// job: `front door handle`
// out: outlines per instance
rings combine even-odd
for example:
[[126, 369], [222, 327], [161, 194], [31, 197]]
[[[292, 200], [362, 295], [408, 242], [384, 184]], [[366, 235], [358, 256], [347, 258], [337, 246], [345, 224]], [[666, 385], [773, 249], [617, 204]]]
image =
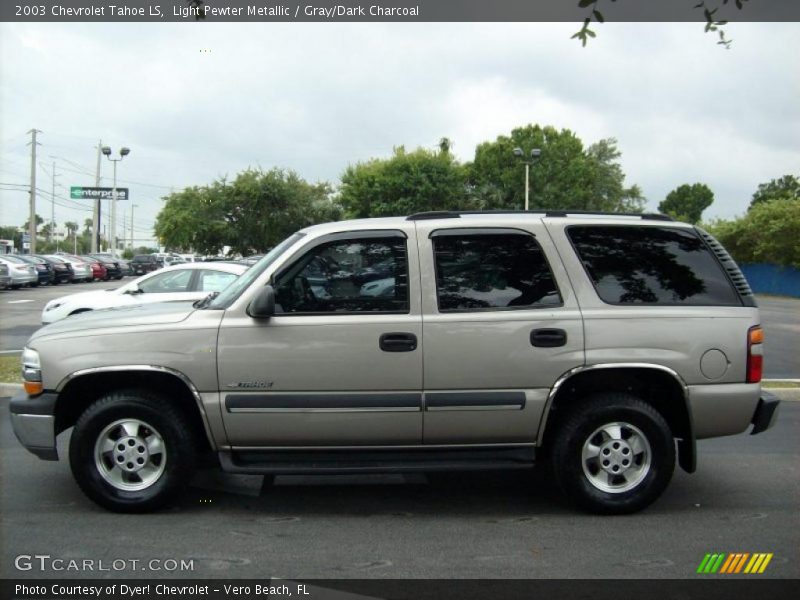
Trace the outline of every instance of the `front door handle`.
[[558, 347], [566, 345], [567, 341], [567, 334], [565, 330], [553, 328], [544, 328], [542, 329], [534, 329], [530, 335], [530, 341], [533, 346], [546, 348], [553, 347]]
[[405, 352], [414, 351], [417, 347], [417, 336], [411, 333], [395, 332], [393, 333], [386, 333], [381, 335], [379, 341], [380, 349], [386, 352]]

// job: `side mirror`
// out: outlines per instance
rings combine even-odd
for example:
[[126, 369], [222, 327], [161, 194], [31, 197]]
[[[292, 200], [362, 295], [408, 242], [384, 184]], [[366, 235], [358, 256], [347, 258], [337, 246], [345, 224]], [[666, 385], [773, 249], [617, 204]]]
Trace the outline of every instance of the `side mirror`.
[[265, 319], [275, 315], [275, 293], [274, 289], [271, 285], [267, 285], [259, 290], [257, 294], [248, 307], [247, 312], [251, 317]]

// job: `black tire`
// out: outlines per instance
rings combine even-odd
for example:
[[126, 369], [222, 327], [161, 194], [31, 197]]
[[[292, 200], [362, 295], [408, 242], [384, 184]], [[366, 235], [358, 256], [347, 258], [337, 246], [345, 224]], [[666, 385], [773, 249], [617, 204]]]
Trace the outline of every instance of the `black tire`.
[[[599, 514], [629, 514], [647, 507], [661, 495], [671, 480], [675, 464], [675, 443], [667, 422], [657, 410], [637, 397], [623, 393], [602, 393], [587, 397], [557, 424], [550, 450], [551, 466], [557, 482], [566, 496], [586, 511]], [[619, 449], [614, 444], [617, 440], [601, 430], [608, 424], [624, 424], [621, 430]], [[589, 448], [601, 448], [596, 457], [583, 460], [584, 443]], [[635, 448], [650, 448], [637, 454]], [[620, 470], [620, 475], [610, 472], [615, 468]], [[597, 486], [607, 486], [607, 491]]]
[[[78, 419], [71, 436], [69, 453], [71, 470], [80, 488], [92, 501], [109, 510], [116, 512], [140, 513], [155, 510], [168, 504], [178, 497], [192, 478], [196, 463], [196, 450], [195, 435], [182, 411], [171, 405], [168, 398], [147, 390], [129, 389], [107, 394], [89, 407]], [[138, 421], [144, 425], [139, 429], [143, 440], [152, 439], [144, 436], [156, 434], [160, 439], [165, 450], [161, 457], [164, 463], [162, 468], [159, 460], [160, 474], [145, 489], [132, 490], [119, 488], [124, 485], [138, 485], [135, 480], [129, 479], [127, 484], [113, 485], [102, 472], [95, 457], [95, 450], [101, 436], [105, 439], [105, 432], [114, 423], [128, 419]], [[109, 452], [106, 458], [112, 463]], [[106, 473], [114, 470], [106, 468]]]

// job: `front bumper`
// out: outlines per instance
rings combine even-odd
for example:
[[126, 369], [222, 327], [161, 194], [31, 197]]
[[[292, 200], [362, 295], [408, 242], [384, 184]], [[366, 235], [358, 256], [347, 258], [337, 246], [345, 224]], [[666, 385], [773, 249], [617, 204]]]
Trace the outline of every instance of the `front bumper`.
[[55, 430], [55, 406], [58, 394], [52, 393], [44, 393], [31, 399], [25, 392], [13, 397], [9, 404], [12, 427], [17, 438], [25, 448], [43, 460], [58, 460]]
[[780, 400], [773, 394], [769, 392], [763, 391], [762, 392], [752, 419], [753, 428], [750, 433], [753, 435], [763, 432], [773, 427], [777, 416]]

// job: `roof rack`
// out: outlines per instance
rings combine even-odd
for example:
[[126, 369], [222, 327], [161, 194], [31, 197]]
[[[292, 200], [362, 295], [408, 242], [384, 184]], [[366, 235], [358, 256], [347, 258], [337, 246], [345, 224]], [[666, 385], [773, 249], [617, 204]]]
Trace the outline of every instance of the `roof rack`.
[[673, 218], [668, 215], [657, 213], [606, 212], [600, 211], [571, 210], [487, 210], [485, 211], [435, 211], [423, 212], [410, 215], [406, 219], [411, 221], [450, 218], [459, 218], [464, 215], [495, 214], [495, 215], [514, 214], [538, 214], [547, 217], [566, 217], [572, 215], [591, 216], [595, 215], [599, 216], [620, 217], [618, 216], [631, 217], [637, 217], [644, 220], [673, 221]]

